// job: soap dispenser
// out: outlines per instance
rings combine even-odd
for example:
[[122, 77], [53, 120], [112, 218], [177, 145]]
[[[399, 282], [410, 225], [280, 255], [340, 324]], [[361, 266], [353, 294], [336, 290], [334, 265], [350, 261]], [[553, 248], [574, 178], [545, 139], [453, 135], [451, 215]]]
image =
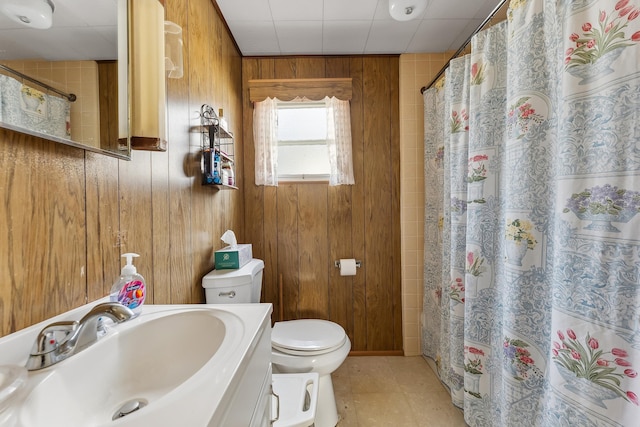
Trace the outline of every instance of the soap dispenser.
[[138, 273], [136, 268], [132, 263], [133, 257], [139, 257], [139, 255], [134, 253], [126, 253], [121, 256], [126, 259], [126, 265], [122, 268], [120, 276], [111, 288], [110, 297], [111, 302], [118, 302], [132, 310], [136, 316], [141, 313], [146, 294], [146, 287], [144, 278]]

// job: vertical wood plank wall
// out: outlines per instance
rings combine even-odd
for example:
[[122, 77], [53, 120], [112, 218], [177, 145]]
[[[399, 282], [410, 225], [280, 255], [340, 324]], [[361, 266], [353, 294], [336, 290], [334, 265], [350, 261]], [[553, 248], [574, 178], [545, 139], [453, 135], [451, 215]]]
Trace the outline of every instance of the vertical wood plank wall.
[[[332, 320], [342, 325], [352, 340], [352, 351], [363, 353], [387, 352], [400, 354], [402, 350], [400, 228], [399, 65], [399, 58], [395, 56], [342, 56], [326, 57], [243, 58], [243, 139], [245, 143], [245, 226], [247, 241], [253, 244], [254, 256], [265, 260], [263, 300], [274, 304], [274, 321], [280, 312], [279, 277], [283, 278], [283, 310], [285, 319], [312, 317]], [[277, 187], [255, 186], [254, 153], [252, 142], [253, 108], [248, 99], [247, 80], [254, 79], [318, 78], [351, 77], [353, 81], [353, 97], [351, 107], [355, 185], [331, 187], [324, 183], [282, 183]], [[340, 258], [355, 258], [363, 262], [355, 277], [341, 277], [333, 262]]]
[[[219, 238], [226, 229], [234, 229], [241, 241], [249, 240], [244, 231], [244, 191], [217, 191], [200, 186], [198, 149], [200, 137], [189, 129], [199, 123], [198, 112], [202, 102], [224, 110], [232, 131], [242, 136], [242, 60], [211, 0], [165, 0], [166, 18], [183, 27], [185, 77], [168, 80], [168, 152], [133, 152], [131, 161], [123, 161], [14, 132], [0, 129], [0, 193], [3, 198], [0, 208], [0, 337], [59, 313], [106, 296], [121, 267], [120, 253], [136, 252], [142, 255], [135, 264], [148, 281], [149, 303], [199, 303], [205, 300], [199, 280], [213, 267], [213, 251], [223, 246]], [[236, 154], [242, 159], [243, 139], [237, 138]], [[244, 176], [244, 165], [239, 161], [237, 175]]]

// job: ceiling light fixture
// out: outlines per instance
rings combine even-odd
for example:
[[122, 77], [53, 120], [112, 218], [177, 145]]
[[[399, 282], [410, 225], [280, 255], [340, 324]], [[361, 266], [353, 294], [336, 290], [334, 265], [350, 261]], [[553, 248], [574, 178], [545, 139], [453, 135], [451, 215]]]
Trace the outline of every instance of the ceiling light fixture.
[[47, 29], [51, 27], [53, 14], [55, 7], [54, 3], [50, 0], [0, 0], [0, 11], [9, 18], [14, 21], [29, 27], [37, 29]]
[[426, 9], [428, 0], [389, 0], [389, 12], [392, 18], [398, 21], [406, 21], [414, 19], [420, 15]]

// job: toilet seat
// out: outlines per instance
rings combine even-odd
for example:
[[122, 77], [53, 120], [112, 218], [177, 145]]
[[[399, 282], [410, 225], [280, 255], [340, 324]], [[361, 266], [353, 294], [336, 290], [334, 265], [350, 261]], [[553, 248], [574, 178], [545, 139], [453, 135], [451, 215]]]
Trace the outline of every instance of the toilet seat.
[[333, 351], [339, 348], [344, 344], [347, 337], [343, 328], [339, 325], [330, 321], [318, 319], [301, 319], [295, 320], [276, 322], [272, 329], [272, 347], [277, 350], [288, 354], [309, 356], [323, 354]]

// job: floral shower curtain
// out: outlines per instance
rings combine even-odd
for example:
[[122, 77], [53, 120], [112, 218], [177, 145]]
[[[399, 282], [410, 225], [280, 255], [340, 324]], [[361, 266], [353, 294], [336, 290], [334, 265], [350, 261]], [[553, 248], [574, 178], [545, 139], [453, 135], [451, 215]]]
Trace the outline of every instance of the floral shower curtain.
[[507, 21], [475, 35], [470, 55], [452, 61], [442, 82], [425, 92], [425, 282], [423, 344], [423, 354], [434, 360], [441, 380], [450, 388], [453, 403], [464, 409], [465, 419], [470, 426], [634, 426], [640, 418], [640, 379], [636, 371], [640, 365], [640, 93], [640, 6], [629, 0], [511, 0]]

